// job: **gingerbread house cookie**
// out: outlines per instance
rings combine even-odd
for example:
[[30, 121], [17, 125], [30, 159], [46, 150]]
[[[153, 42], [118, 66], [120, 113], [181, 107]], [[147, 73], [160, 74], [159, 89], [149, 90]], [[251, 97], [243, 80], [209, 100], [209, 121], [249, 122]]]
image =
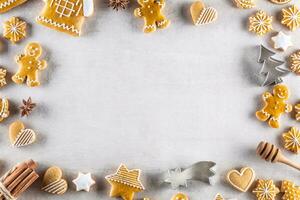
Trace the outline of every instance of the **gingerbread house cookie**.
[[52, 29], [69, 34], [73, 36], [78, 36], [81, 34], [81, 30], [85, 17], [92, 15], [93, 11], [93, 0], [45, 0], [46, 4], [42, 12], [36, 19], [37, 22]]

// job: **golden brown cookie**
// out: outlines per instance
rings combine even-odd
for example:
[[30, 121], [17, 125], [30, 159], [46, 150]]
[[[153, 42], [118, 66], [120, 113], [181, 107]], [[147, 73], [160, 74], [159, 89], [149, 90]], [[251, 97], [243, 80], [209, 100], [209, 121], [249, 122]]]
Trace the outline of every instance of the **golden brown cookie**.
[[137, 17], [143, 18], [144, 20], [144, 27], [143, 29], [145, 33], [150, 33], [156, 31], [156, 28], [162, 29], [167, 28], [170, 24], [170, 20], [166, 19], [167, 18], [163, 15], [162, 11], [165, 5], [165, 0], [138, 0], [140, 7], [135, 9], [133, 14]]
[[8, 11], [26, 2], [28, 0], [0, 0], [0, 14]]
[[273, 3], [278, 4], [282, 5], [280, 4], [285, 4], [290, 2], [292, 0], [269, 0]]
[[26, 78], [27, 86], [31, 87], [35, 87], [40, 85], [40, 83], [38, 79], [38, 71], [45, 69], [47, 66], [47, 64], [45, 60], [41, 60], [39, 59], [42, 54], [42, 48], [39, 43], [30, 43], [26, 46], [25, 50], [25, 54], [22, 54], [16, 57], [16, 61], [19, 65], [19, 69], [18, 71], [12, 78], [13, 81], [18, 84], [22, 84], [25, 80]]
[[281, 23], [286, 26], [292, 31], [296, 30], [300, 25], [300, 11], [296, 5], [293, 5], [287, 8], [282, 9], [282, 18]]
[[290, 130], [282, 134], [282, 136], [284, 143], [284, 148], [294, 153], [298, 154], [300, 151], [300, 132], [296, 127], [292, 127]]
[[273, 90], [273, 94], [269, 92], [265, 92], [262, 96], [263, 101], [264, 105], [262, 109], [256, 112], [256, 118], [263, 122], [268, 121], [269, 126], [273, 128], [279, 128], [280, 124], [279, 125], [279, 120], [280, 116], [284, 113], [288, 113], [292, 111], [292, 107], [291, 105], [286, 103], [286, 102], [289, 98], [289, 91], [287, 87], [287, 86], [281, 84], [279, 85], [274, 86]]
[[26, 22], [16, 17], [13, 17], [8, 20], [9, 21], [4, 22], [3, 27], [4, 31], [3, 32], [3, 37], [12, 42], [13, 43], [19, 42], [21, 40], [25, 38], [27, 33], [26, 29], [27, 25]]
[[284, 180], [283, 182], [282, 180], [281, 188], [281, 192], [284, 193], [283, 198], [282, 196], [282, 200], [296, 200], [300, 199], [300, 188], [299, 186], [295, 186], [295, 183], [291, 182], [293, 181]]
[[239, 171], [235, 170], [235, 169], [228, 172], [227, 175], [227, 180], [232, 186], [238, 190], [246, 193], [252, 184], [255, 178], [255, 172], [252, 168], [248, 167], [244, 167]]
[[211, 7], [205, 7], [205, 4], [201, 1], [196, 1], [191, 5], [190, 10], [191, 15], [194, 25], [201, 25], [208, 24], [214, 22], [217, 18], [217, 11], [215, 8]]
[[36, 19], [39, 24], [43, 25], [55, 30], [66, 33], [73, 36], [80, 36], [82, 27], [85, 17], [88, 17], [92, 15], [94, 10], [93, 0], [48, 0], [42, 12]]
[[273, 29], [272, 24], [273, 17], [268, 15], [266, 12], [261, 10], [261, 11], [256, 12], [255, 15], [249, 17], [249, 31], [255, 33], [260, 36], [264, 35], [269, 32]]
[[6, 79], [7, 70], [3, 68], [0, 67], [0, 88], [1, 88], [7, 84]]
[[54, 166], [49, 168], [48, 168], [44, 175], [42, 187], [42, 190], [49, 193], [55, 194], [59, 194], [59, 195], [63, 194], [67, 191], [68, 187], [67, 181], [66, 180], [62, 178], [62, 170], [58, 167]]
[[278, 188], [277, 188], [273, 182], [273, 180], [265, 180], [261, 179], [257, 181], [257, 185], [253, 192], [256, 196], [258, 200], [275, 200], [276, 195], [280, 192]]
[[9, 127], [9, 137], [10, 141], [14, 147], [20, 147], [29, 145], [35, 142], [36, 138], [36, 136], [35, 132], [31, 129], [26, 129], [24, 125], [21, 121], [14, 121]]
[[171, 200], [189, 200], [188, 196], [186, 194], [180, 193], [178, 193], [172, 197]]
[[9, 116], [10, 112], [9, 111], [9, 103], [8, 99], [4, 98], [0, 99], [0, 122], [2, 121]]
[[289, 56], [289, 67], [295, 74], [300, 75], [300, 51], [298, 50], [299, 51], [295, 52]]
[[249, 9], [255, 7], [255, 5], [254, 0], [233, 0], [236, 6], [236, 7], [244, 9]]

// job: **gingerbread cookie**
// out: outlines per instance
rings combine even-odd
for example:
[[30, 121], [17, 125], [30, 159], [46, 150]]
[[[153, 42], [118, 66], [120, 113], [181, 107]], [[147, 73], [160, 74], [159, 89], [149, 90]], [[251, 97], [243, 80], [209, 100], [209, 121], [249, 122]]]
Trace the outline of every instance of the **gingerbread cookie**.
[[84, 22], [85, 17], [89, 17], [93, 14], [94, 10], [93, 0], [47, 0], [44, 8], [42, 12], [36, 19], [37, 22], [52, 29], [69, 34], [73, 36], [79, 36], [81, 33], [82, 26]]
[[36, 138], [36, 136], [35, 132], [31, 129], [26, 129], [24, 125], [21, 121], [14, 121], [9, 127], [9, 135], [10, 141], [14, 147], [20, 147], [29, 145], [35, 142]]
[[42, 190], [49, 193], [56, 194], [60, 195], [65, 193], [67, 191], [68, 187], [67, 181], [66, 180], [62, 178], [62, 170], [58, 167], [55, 166], [48, 168], [44, 175], [43, 182]]
[[281, 23], [286, 26], [292, 31], [296, 30], [300, 25], [300, 11], [296, 5], [293, 5], [293, 6], [286, 8], [282, 9], [282, 18]]
[[204, 3], [201, 1], [196, 1], [191, 5], [190, 10], [191, 15], [194, 25], [201, 25], [208, 24], [214, 22], [217, 18], [217, 11], [215, 8], [211, 7], [205, 7]]
[[268, 15], [266, 12], [261, 10], [262, 11], [258, 11], [255, 15], [249, 17], [249, 31], [255, 33], [260, 36], [264, 35], [269, 32], [273, 29], [272, 24], [273, 17]]
[[162, 10], [164, 8], [165, 4], [165, 0], [138, 0], [138, 4], [139, 3], [141, 7], [134, 10], [134, 16], [144, 18], [144, 27], [143, 29], [145, 33], [150, 33], [156, 31], [156, 27], [162, 29], [167, 28], [170, 24], [170, 20], [166, 19], [167, 18], [163, 15]]
[[261, 179], [257, 181], [257, 185], [253, 192], [256, 196], [258, 200], [275, 200], [276, 195], [280, 192], [278, 188], [274, 185], [273, 180], [263, 180]]
[[300, 199], [300, 187], [298, 186], [294, 186], [296, 185], [292, 182], [287, 180], [283, 180], [285, 181], [282, 181], [281, 188], [281, 192], [284, 193], [283, 198], [282, 196], [282, 200], [296, 200]]
[[7, 70], [3, 68], [0, 68], [0, 88], [1, 88], [7, 84], [6, 79]]
[[10, 112], [9, 111], [9, 103], [8, 99], [4, 98], [0, 99], [0, 122], [2, 121], [9, 116]]
[[269, 126], [273, 128], [279, 128], [279, 120], [280, 116], [284, 113], [287, 113], [292, 111], [292, 107], [291, 105], [286, 103], [286, 99], [287, 101], [289, 97], [289, 91], [286, 85], [275, 85], [273, 89], [273, 94], [266, 92], [262, 95], [262, 99], [263, 99], [265, 105], [264, 106], [261, 110], [256, 112], [256, 117], [261, 121], [268, 121]]
[[22, 54], [16, 57], [16, 61], [19, 65], [19, 69], [18, 71], [12, 78], [13, 81], [18, 84], [22, 84], [26, 78], [26, 82], [29, 87], [33, 87], [38, 86], [41, 84], [38, 80], [38, 71], [45, 69], [47, 66], [47, 64], [45, 60], [39, 60], [39, 59], [42, 54], [42, 48], [39, 43], [30, 43], [26, 46], [25, 50], [25, 54]]
[[0, 0], [0, 14], [4, 13], [22, 4], [26, 2], [28, 0]]
[[4, 30], [3, 33], [3, 37], [14, 43], [18, 42], [26, 37], [26, 29], [27, 25], [26, 22], [16, 17], [13, 17], [8, 20], [9, 21], [4, 22], [3, 26]]

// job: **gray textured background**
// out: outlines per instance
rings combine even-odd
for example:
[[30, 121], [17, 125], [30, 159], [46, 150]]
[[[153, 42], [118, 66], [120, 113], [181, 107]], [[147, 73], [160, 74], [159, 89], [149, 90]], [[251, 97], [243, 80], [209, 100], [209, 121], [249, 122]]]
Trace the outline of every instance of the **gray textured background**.
[[[260, 96], [267, 88], [258, 87], [253, 78], [253, 72], [259, 67], [256, 63], [258, 51], [257, 45], [261, 43], [269, 44], [270, 38], [274, 32], [264, 37], [257, 37], [246, 30], [247, 17], [256, 10], [242, 10], [235, 8], [230, 0], [216, 0], [206, 1], [207, 5], [215, 7], [219, 13], [219, 19], [215, 24], [199, 27], [193, 26], [187, 14], [188, 7], [191, 1], [169, 0], [165, 9], [166, 16], [173, 22], [168, 29], [149, 35], [142, 34], [142, 20], [135, 18], [132, 13], [137, 4], [124, 11], [115, 12], [108, 8], [103, 0], [96, 2], [95, 15], [86, 20], [83, 36], [79, 38], [70, 37], [36, 24], [34, 20], [43, 7], [43, 1], [31, 0], [24, 5], [0, 16], [0, 23], [12, 16], [19, 16], [31, 24], [31, 34], [26, 40], [17, 45], [9, 44], [6, 53], [0, 55], [0, 64], [6, 67], [11, 74], [18, 70], [13, 58], [15, 54], [23, 52], [24, 46], [31, 41], [38, 41], [42, 43], [49, 66], [41, 75], [42, 86], [34, 89], [16, 85], [12, 82], [1, 90], [1, 96], [8, 97], [16, 108], [23, 98], [31, 96], [38, 106], [31, 116], [24, 121], [28, 128], [33, 128], [39, 134], [37, 144], [21, 149], [12, 148], [8, 140], [8, 124], [19, 118], [18, 112], [2, 123], [0, 129], [0, 173], [2, 174], [17, 162], [30, 158], [34, 159], [40, 163], [40, 172], [52, 165], [61, 166], [70, 181], [76, 176], [77, 171], [92, 172], [98, 183], [90, 193], [80, 192], [76, 193], [72, 184], [67, 194], [62, 197], [51, 196], [40, 191], [38, 182], [21, 199], [108, 199], [109, 188], [103, 177], [115, 171], [122, 161], [130, 168], [139, 168], [143, 170], [142, 178], [147, 190], [137, 196], [160, 200], [167, 200], [177, 192], [159, 184], [160, 174], [170, 168], [188, 166], [197, 161], [204, 160], [212, 160], [218, 163], [218, 176], [216, 186], [211, 186], [196, 182], [190, 183], [189, 188], [180, 190], [187, 193], [192, 199], [212, 199], [217, 192], [221, 192], [227, 197], [234, 197], [240, 199], [254, 199], [251, 193], [239, 193], [224, 183], [224, 173], [233, 167], [251, 166], [255, 169], [259, 178], [271, 178], [277, 181], [288, 178], [299, 182], [299, 172], [281, 165], [269, 164], [257, 158], [254, 151], [258, 142], [263, 139], [280, 145], [280, 134], [297, 123], [290, 115], [283, 116], [281, 129], [273, 129], [255, 119], [254, 114], [261, 101]], [[284, 79], [291, 91], [290, 103], [296, 103], [300, 95], [299, 78], [292, 74]], [[264, 9], [276, 17], [283, 6], [274, 5], [266, 0], [259, 0], [256, 8]], [[300, 46], [299, 31], [292, 32], [295, 46], [279, 56], [283, 59]], [[274, 30], [288, 30], [275, 20]], [[284, 152], [292, 159], [300, 162], [300, 157]]]

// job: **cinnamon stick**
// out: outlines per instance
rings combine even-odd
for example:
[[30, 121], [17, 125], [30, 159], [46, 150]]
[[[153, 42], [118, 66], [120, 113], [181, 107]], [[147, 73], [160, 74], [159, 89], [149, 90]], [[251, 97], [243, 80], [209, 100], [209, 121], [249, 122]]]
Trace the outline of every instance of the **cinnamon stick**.
[[8, 191], [9, 189], [10, 193], [21, 181], [22, 183], [22, 180], [28, 176], [33, 170], [29, 168], [28, 168], [24, 171], [23, 172], [23, 173], [18, 176], [13, 182], [6, 187]]
[[35, 180], [37, 180], [39, 176], [36, 172], [32, 171], [24, 180], [23, 178], [23, 181], [19, 184], [18, 185], [11, 193], [12, 196], [17, 197], [22, 193], [30, 186], [31, 186], [34, 181], [35, 183]]

